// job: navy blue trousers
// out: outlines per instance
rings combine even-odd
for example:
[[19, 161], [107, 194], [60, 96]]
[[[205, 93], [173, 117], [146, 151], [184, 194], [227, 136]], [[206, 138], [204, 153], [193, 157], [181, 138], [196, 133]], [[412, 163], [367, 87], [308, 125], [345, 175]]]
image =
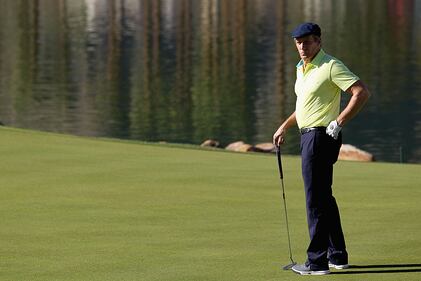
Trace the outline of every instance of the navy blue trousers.
[[335, 140], [326, 134], [324, 129], [320, 129], [311, 131], [302, 135], [301, 140], [302, 173], [305, 189], [307, 217], [310, 239], [310, 243], [307, 250], [308, 259], [306, 263], [313, 270], [323, 270], [328, 268], [328, 260], [335, 264], [348, 264], [348, 256], [340, 220], [339, 210], [335, 199], [332, 193], [333, 166], [338, 157], [340, 147], [342, 143], [342, 134]]

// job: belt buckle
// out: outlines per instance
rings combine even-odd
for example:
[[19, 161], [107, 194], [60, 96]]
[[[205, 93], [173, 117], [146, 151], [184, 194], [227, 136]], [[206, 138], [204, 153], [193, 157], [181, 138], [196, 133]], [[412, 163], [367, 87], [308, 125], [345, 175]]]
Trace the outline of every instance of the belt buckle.
[[322, 126], [318, 127], [312, 127], [302, 128], [301, 127], [300, 132], [302, 135], [307, 133], [313, 131], [313, 130], [322, 131], [326, 130], [326, 127]]
[[316, 128], [314, 127], [310, 127], [308, 128], [304, 128], [300, 129], [300, 131], [302, 135], [314, 130], [316, 130]]

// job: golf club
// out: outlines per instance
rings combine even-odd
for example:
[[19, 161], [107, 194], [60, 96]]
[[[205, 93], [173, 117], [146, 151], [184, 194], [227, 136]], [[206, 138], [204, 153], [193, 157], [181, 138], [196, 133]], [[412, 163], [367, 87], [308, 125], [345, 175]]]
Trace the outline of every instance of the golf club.
[[278, 144], [276, 147], [276, 151], [278, 163], [280, 177], [282, 189], [282, 194], [284, 205], [285, 217], [288, 242], [290, 259], [291, 263], [283, 267], [283, 270], [288, 270], [292, 268], [296, 263], [293, 259], [292, 254], [290, 237], [288, 220], [287, 209], [286, 199], [285, 192], [283, 177], [283, 173], [281, 157], [281, 152], [280, 147]]

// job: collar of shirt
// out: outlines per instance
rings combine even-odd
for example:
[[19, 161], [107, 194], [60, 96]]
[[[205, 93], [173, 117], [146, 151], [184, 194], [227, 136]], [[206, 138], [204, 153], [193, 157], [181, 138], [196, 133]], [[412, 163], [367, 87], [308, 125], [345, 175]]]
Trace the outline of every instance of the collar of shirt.
[[[320, 64], [322, 60], [326, 53], [325, 53], [323, 49], [320, 49], [320, 50], [310, 63], [308, 63], [306, 67], [306, 71], [313, 68], [314, 67], [318, 67]], [[302, 58], [296, 66], [297, 68], [301, 68], [302, 69], [304, 65], [304, 60], [303, 62]]]

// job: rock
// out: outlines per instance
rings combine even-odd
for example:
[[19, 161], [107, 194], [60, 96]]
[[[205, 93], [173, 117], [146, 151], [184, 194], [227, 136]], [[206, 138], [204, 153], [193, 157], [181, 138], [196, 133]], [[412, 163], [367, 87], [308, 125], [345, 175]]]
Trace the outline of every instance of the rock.
[[219, 142], [215, 140], [209, 139], [207, 140], [206, 140], [199, 146], [204, 147], [217, 147], [219, 146]]
[[253, 147], [257, 150], [254, 151], [268, 153], [272, 153], [276, 152], [276, 148], [274, 144], [272, 143], [259, 143], [261, 144], [257, 144]]
[[275, 146], [271, 143], [261, 143], [254, 146], [249, 144], [247, 144], [242, 141], [238, 141], [228, 145], [225, 149], [232, 151], [243, 152], [259, 152], [268, 153], [275, 152]]
[[369, 162], [374, 161], [374, 157], [373, 155], [354, 146], [347, 144], [343, 144], [340, 150], [338, 159], [341, 160], [362, 161]]
[[241, 152], [246, 152], [253, 151], [253, 146], [249, 144], [247, 144], [242, 141], [238, 141], [233, 143], [232, 143], [227, 146], [226, 147], [225, 149], [227, 150]]

